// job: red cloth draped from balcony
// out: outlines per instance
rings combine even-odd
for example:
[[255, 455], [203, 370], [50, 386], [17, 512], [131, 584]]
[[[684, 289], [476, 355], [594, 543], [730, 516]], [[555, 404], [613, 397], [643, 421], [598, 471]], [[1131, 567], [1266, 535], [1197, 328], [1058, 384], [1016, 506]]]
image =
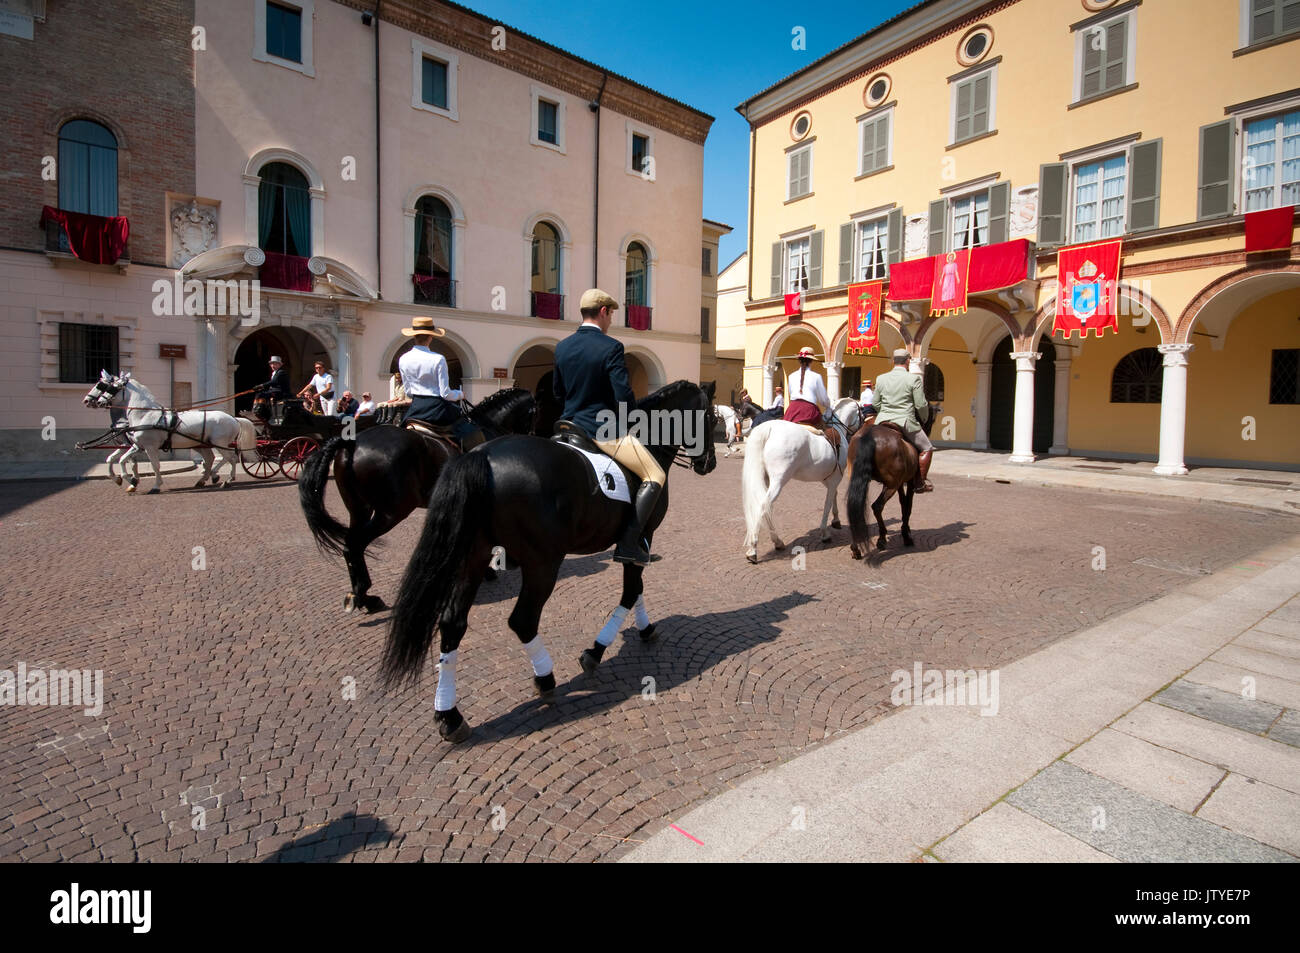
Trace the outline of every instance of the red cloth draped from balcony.
[[534, 312], [537, 317], [547, 319], [561, 320], [563, 316], [562, 310], [563, 306], [563, 296], [555, 293], [533, 292], [534, 300]]
[[451, 280], [447, 275], [429, 276], [414, 274], [411, 278], [418, 292], [417, 301], [435, 304], [450, 304], [451, 296]]
[[308, 258], [265, 251], [266, 262], [261, 266], [259, 274], [261, 284], [268, 287], [289, 290], [310, 292], [313, 287], [313, 277], [307, 266]]
[[97, 264], [114, 264], [126, 250], [129, 236], [129, 223], [126, 217], [106, 217], [68, 211], [44, 205], [40, 222], [43, 228], [48, 221], [58, 222], [67, 237], [70, 251], [78, 259]]
[[[1028, 271], [1029, 239], [1020, 239], [976, 248], [971, 253], [967, 293], [976, 294], [1006, 288], [1026, 279]], [[928, 300], [931, 294], [936, 256], [893, 264], [889, 268], [890, 282], [888, 299], [893, 301]]]
[[649, 330], [651, 325], [651, 308], [647, 306], [631, 305], [627, 305], [627, 326], [633, 329], [640, 330]]
[[1245, 233], [1245, 251], [1250, 252], [1271, 251], [1289, 249], [1292, 242], [1294, 226], [1294, 205], [1281, 208], [1246, 213], [1244, 221]]

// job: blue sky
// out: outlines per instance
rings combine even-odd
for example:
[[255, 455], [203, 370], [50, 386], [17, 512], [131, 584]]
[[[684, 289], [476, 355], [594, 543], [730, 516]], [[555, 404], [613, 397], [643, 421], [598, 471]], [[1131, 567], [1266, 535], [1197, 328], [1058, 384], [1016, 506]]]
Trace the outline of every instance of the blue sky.
[[[531, 0], [459, 0], [475, 10], [686, 103], [715, 117], [704, 153], [704, 217], [732, 225], [735, 230], [721, 241], [720, 260], [725, 266], [746, 248], [748, 169], [748, 126], [734, 109], [741, 102], [920, 0], [821, 0], [807, 5], [664, 1], [646, 5], [601, 3], [582, 0], [543, 5]], [[806, 51], [792, 49], [792, 32], [797, 25], [806, 28]]]

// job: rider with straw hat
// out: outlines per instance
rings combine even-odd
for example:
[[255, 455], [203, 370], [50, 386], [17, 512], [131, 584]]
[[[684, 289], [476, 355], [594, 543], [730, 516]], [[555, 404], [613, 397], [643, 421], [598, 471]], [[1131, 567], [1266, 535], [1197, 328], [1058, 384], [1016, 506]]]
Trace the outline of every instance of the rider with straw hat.
[[788, 383], [788, 403], [783, 417], [787, 421], [821, 427], [823, 411], [829, 409], [830, 403], [824, 382], [819, 374], [809, 370], [815, 356], [812, 347], [803, 347], [798, 354], [800, 369], [789, 376]]
[[463, 391], [450, 387], [447, 361], [443, 355], [430, 348], [433, 339], [444, 335], [445, 331], [435, 325], [433, 319], [428, 317], [415, 317], [412, 326], [401, 330], [402, 335], [415, 338], [414, 346], [399, 359], [399, 369], [403, 386], [412, 403], [404, 416], [405, 421], [418, 420], [445, 430], [450, 429], [451, 437], [467, 450], [466, 439], [477, 433], [481, 443], [481, 433], [461, 411], [456, 402], [464, 399]]

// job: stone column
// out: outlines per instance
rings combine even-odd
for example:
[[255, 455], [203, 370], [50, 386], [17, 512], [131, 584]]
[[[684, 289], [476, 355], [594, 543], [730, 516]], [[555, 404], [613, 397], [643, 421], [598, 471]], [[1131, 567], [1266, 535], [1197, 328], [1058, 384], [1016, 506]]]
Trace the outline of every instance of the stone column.
[[1033, 448], [1034, 388], [1035, 363], [1039, 356], [1036, 352], [1012, 352], [1010, 356], [1016, 361], [1016, 378], [1012, 452], [1010, 463], [1031, 463], [1035, 461]]
[[834, 361], [827, 361], [825, 365], [827, 372], [827, 379], [826, 383], [828, 395], [832, 404], [840, 397], [840, 381], [841, 371], [844, 366], [842, 362]]
[[1187, 368], [1187, 355], [1194, 345], [1184, 343], [1159, 345], [1158, 350], [1164, 355], [1159, 444], [1159, 460], [1153, 471], [1161, 475], [1182, 475], [1188, 472], [1184, 462], [1186, 418]]
[[1064, 455], [1069, 453], [1068, 442], [1068, 417], [1070, 372], [1071, 361], [1067, 359], [1063, 360], [1058, 357], [1055, 366], [1054, 410], [1053, 421], [1054, 425], [1053, 442], [1048, 454]]
[[988, 449], [989, 445], [988, 440], [990, 420], [991, 362], [976, 362], [977, 384], [974, 413], [975, 421], [975, 431], [972, 449]]
[[778, 382], [776, 378], [778, 366], [768, 365], [764, 365], [763, 372], [763, 401], [762, 405], [764, 409], [770, 407], [774, 398], [774, 388]]
[[351, 390], [356, 395], [357, 391], [352, 378], [352, 364], [354, 345], [354, 336], [350, 330], [340, 326], [337, 332], [337, 369], [336, 394], [340, 400], [344, 390]]
[[195, 401], [209, 400], [229, 393], [229, 367], [226, 355], [227, 341], [227, 329], [225, 317], [200, 317], [198, 323], [199, 355], [197, 363], [197, 373]]
[[909, 360], [908, 368], [911, 373], [920, 375], [924, 378], [925, 367], [929, 364], [929, 359], [925, 357], [919, 357], [911, 356]]

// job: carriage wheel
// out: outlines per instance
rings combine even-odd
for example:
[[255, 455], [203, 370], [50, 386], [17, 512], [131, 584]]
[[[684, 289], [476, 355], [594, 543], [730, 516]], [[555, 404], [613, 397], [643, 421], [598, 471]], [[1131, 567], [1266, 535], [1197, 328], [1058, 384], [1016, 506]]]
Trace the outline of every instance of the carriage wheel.
[[317, 438], [301, 436], [292, 439], [287, 442], [281, 452], [279, 458], [280, 467], [285, 476], [296, 482], [302, 466], [308, 456], [321, 446]]
[[248, 474], [256, 479], [263, 480], [273, 478], [280, 470], [280, 464], [272, 448], [260, 443], [251, 462], [247, 459], [247, 451], [241, 460], [242, 467]]

